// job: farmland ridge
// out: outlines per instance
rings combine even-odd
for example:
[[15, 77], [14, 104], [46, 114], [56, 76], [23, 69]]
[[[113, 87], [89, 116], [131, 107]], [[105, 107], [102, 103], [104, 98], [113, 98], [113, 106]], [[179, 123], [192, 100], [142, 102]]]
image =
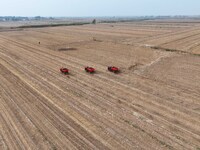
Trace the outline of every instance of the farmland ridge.
[[[156, 20], [147, 21], [92, 24], [77, 26], [65, 26], [38, 28], [30, 28], [10, 30], [0, 29], [0, 149], [54, 149], [101, 149], [105, 150], [114, 149], [169, 150], [177, 149], [182, 150], [200, 150], [200, 26], [199, 22], [191, 21], [185, 22], [173, 20]], [[120, 73], [115, 74], [107, 70], [107, 66], [116, 66], [120, 68]], [[86, 73], [84, 69], [87, 65], [96, 68], [96, 74]], [[69, 69], [69, 74], [65, 75], [60, 73], [61, 66]]]

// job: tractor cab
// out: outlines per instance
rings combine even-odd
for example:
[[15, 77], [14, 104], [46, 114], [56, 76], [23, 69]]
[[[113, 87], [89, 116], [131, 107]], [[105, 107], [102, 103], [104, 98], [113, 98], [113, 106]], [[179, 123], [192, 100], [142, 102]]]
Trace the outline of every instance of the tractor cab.
[[94, 73], [95, 71], [95, 69], [91, 67], [85, 67], [85, 71], [89, 73]]
[[66, 74], [70, 73], [68, 72], [70, 71], [66, 68], [60, 68], [61, 73]]
[[108, 71], [112, 72], [117, 73], [119, 72], [119, 68], [113, 66], [109, 66], [108, 69]]

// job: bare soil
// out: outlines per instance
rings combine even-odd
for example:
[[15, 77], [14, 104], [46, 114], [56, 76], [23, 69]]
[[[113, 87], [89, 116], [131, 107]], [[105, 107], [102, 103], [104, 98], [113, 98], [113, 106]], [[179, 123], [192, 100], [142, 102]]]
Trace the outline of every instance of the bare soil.
[[[200, 34], [200, 23], [171, 21], [167, 22], [153, 21], [142, 21], [144, 22], [102, 24], [92, 25], [29, 29], [17, 31], [8, 31], [0, 32], [0, 149], [92, 149], [122, 149], [126, 150], [131, 149], [159, 150], [163, 149], [198, 150], [200, 146]], [[115, 74], [107, 71], [107, 66], [118, 66], [122, 72]], [[97, 70], [97, 74], [87, 74], [84, 70], [84, 66], [91, 66]], [[70, 74], [65, 76], [58, 70], [62, 67], [69, 68]], [[175, 49], [176, 51], [164, 50], [166, 49]], [[153, 50], [153, 46], [159, 47]]]

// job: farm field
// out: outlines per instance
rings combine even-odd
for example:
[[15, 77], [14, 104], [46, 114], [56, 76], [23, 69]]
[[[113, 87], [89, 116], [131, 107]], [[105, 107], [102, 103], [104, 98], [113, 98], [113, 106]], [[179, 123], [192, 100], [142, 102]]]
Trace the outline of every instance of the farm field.
[[[118, 149], [131, 150], [135, 149], [154, 150], [176, 149], [183, 150], [200, 150], [200, 23], [196, 21], [178, 21], [174, 20], [168, 21], [160, 21], [147, 21], [76, 26], [36, 28], [23, 29], [12, 31], [0, 30], [0, 149], [69, 149], [104, 149]], [[119, 74], [112, 73], [107, 70], [107, 66], [117, 66], [121, 70]], [[86, 73], [83, 68], [89, 65], [97, 70], [95, 74]], [[60, 67], [65, 67], [69, 69], [69, 75], [60, 74]]]

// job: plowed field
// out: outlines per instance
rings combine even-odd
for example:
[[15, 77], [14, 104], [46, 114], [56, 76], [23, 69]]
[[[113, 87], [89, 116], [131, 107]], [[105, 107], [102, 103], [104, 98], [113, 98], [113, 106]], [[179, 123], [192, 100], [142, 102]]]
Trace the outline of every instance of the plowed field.
[[[122, 149], [127, 150], [139, 149], [152, 150], [161, 149], [200, 150], [200, 144], [200, 24], [196, 22], [165, 22], [148, 21], [144, 22], [105, 24], [61, 27], [33, 28], [16, 31], [0, 31], [0, 149], [71, 149], [99, 149], [103, 150], [110, 149]], [[106, 70], [108, 66], [117, 66], [122, 71], [117, 75]], [[93, 67], [98, 71], [94, 74], [87, 74], [84, 69], [87, 65]], [[70, 72], [68, 76], [60, 73], [60, 67], [67, 67]]]

